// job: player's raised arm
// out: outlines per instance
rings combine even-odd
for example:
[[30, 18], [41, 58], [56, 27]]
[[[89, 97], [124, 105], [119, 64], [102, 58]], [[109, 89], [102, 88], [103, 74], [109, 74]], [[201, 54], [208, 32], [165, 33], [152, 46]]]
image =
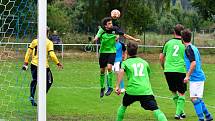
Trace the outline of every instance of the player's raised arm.
[[140, 42], [140, 39], [135, 38], [127, 34], [124, 34], [123, 37], [125, 37], [127, 39], [132, 40], [138, 42]]
[[115, 30], [117, 35], [122, 35], [124, 38], [138, 42], [140, 42], [140, 39], [135, 38], [129, 35], [124, 33], [119, 27], [115, 26], [113, 26], [113, 30]]
[[99, 29], [94, 39], [94, 43], [96, 43], [96, 41], [98, 41], [102, 34], [103, 32], [104, 34], [104, 31], [100, 26]]

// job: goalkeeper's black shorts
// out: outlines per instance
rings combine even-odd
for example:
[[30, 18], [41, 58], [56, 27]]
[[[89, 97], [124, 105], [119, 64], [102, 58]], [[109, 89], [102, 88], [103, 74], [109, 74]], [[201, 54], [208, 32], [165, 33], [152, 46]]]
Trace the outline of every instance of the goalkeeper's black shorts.
[[[46, 73], [47, 77], [46, 75], [47, 87], [47, 92], [51, 86], [53, 82], [53, 78], [52, 73], [50, 69], [51, 68], [46, 68]], [[32, 64], [31, 65], [31, 69], [32, 81], [37, 81], [37, 66]]]

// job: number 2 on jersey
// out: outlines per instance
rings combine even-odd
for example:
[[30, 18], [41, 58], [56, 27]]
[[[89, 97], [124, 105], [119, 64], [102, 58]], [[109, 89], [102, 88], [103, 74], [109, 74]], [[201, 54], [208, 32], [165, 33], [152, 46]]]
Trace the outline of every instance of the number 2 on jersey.
[[143, 63], [136, 63], [138, 64], [134, 64], [132, 65], [134, 70], [134, 76], [144, 76], [143, 71], [144, 67]]
[[172, 56], [178, 56], [179, 46], [178, 45], [174, 45], [174, 51]]

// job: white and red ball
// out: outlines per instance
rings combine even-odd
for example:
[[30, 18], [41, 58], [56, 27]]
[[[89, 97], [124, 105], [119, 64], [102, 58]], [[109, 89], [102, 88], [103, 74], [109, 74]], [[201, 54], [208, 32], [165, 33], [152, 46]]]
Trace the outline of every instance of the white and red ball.
[[115, 9], [111, 11], [111, 17], [114, 19], [118, 19], [120, 16], [120, 11], [116, 9]]

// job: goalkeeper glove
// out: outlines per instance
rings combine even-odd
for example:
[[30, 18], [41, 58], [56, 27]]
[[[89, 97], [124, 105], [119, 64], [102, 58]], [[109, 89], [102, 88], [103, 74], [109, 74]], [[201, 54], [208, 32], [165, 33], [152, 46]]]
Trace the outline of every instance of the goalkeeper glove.
[[57, 64], [58, 68], [59, 69], [63, 69], [63, 65], [60, 63]]
[[25, 61], [22, 67], [22, 70], [25, 70], [25, 72], [28, 68], [28, 63], [26, 62]]

